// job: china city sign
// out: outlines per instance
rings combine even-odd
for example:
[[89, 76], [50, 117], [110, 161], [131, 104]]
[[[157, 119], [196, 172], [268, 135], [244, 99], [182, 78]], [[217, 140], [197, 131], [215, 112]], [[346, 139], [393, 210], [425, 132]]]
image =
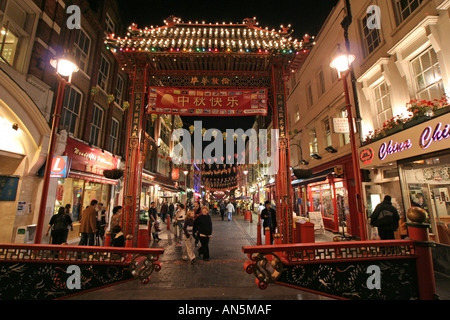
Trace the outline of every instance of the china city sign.
[[448, 149], [448, 143], [444, 143], [450, 138], [450, 113], [440, 117], [430, 120], [411, 128], [401, 131], [398, 133], [367, 145], [359, 149], [361, 165], [362, 168], [372, 166], [383, 164], [385, 162], [395, 161], [431, 152], [439, 151], [444, 149]]

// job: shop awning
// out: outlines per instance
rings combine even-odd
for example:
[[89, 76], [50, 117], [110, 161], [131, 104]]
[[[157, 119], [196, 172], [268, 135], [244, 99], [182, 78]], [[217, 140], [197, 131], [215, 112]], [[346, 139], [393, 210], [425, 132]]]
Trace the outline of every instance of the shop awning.
[[306, 185], [312, 183], [318, 182], [325, 181], [332, 172], [334, 172], [334, 168], [333, 168], [328, 169], [328, 170], [314, 174], [310, 177], [306, 179], [298, 179], [291, 182], [292, 186], [297, 186]]
[[74, 170], [71, 170], [68, 177], [71, 178], [80, 179], [92, 182], [105, 184], [116, 185], [118, 184], [117, 180], [109, 179], [103, 176], [96, 175]]

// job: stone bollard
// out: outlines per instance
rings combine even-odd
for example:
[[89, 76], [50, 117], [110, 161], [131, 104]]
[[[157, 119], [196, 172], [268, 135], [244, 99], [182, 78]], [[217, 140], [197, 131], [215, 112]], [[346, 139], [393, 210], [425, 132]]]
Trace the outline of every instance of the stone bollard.
[[436, 243], [429, 241], [428, 229], [430, 229], [430, 224], [425, 223], [427, 216], [427, 212], [421, 208], [417, 207], [413, 207], [408, 210], [407, 215], [411, 223], [407, 222], [407, 226], [409, 231], [409, 236], [411, 240], [415, 241], [415, 249], [417, 257], [416, 262], [417, 275], [419, 291], [419, 300], [436, 300], [437, 298], [433, 265], [431, 249]]

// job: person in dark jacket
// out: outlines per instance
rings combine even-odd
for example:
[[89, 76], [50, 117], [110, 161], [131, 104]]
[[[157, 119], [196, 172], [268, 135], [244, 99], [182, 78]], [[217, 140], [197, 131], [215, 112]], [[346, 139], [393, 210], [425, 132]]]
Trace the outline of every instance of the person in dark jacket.
[[160, 211], [160, 215], [163, 222], [165, 222], [165, 220], [167, 216], [168, 210], [168, 206], [167, 201], [164, 201], [164, 202], [161, 207]]
[[212, 234], [212, 222], [211, 218], [209, 214], [209, 208], [205, 206], [201, 209], [202, 214], [195, 219], [193, 229], [194, 234], [198, 232], [199, 239], [200, 239], [201, 246], [199, 249], [199, 255], [203, 255], [203, 260], [209, 261], [209, 241]]
[[125, 238], [121, 228], [119, 225], [117, 225], [113, 228], [112, 233], [111, 247], [125, 247]]
[[277, 223], [275, 210], [271, 207], [270, 201], [266, 201], [265, 203], [265, 207], [266, 208], [261, 211], [261, 219], [263, 219], [263, 227], [264, 231], [268, 226], [270, 230], [270, 240], [272, 245], [273, 243], [273, 234], [274, 234]]
[[171, 201], [170, 204], [168, 208], [168, 214], [170, 218], [170, 221], [173, 221], [173, 218], [175, 210], [174, 204]]
[[392, 204], [390, 195], [386, 195], [383, 201], [379, 204], [378, 204], [370, 217], [371, 221], [371, 225], [378, 228], [378, 233], [382, 241], [383, 240], [394, 240], [395, 238], [394, 232], [399, 228], [399, 222], [400, 218], [397, 210]]
[[[52, 216], [49, 222], [48, 228], [46, 234], [47, 237], [51, 228], [51, 232], [52, 244], [61, 245], [59, 244], [65, 243], [66, 239], [66, 232], [69, 225], [72, 226], [72, 221], [68, 215], [64, 212], [66, 211], [64, 207], [60, 207], [57, 214]], [[72, 229], [73, 231], [73, 226]]]

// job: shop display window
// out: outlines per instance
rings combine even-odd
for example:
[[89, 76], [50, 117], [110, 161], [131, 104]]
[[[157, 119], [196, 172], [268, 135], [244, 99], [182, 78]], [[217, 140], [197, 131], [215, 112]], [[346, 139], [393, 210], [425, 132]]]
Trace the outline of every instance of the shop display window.
[[325, 184], [312, 186], [310, 189], [311, 191], [311, 206], [309, 211], [317, 212], [321, 212], [324, 218], [330, 219], [334, 221], [333, 193], [331, 189], [330, 184]]
[[423, 208], [428, 214], [427, 222], [431, 224], [431, 232], [437, 242], [449, 244], [448, 240], [450, 220], [450, 154], [441, 154], [424, 159], [412, 159], [399, 164], [403, 194], [406, 210], [413, 206]]

